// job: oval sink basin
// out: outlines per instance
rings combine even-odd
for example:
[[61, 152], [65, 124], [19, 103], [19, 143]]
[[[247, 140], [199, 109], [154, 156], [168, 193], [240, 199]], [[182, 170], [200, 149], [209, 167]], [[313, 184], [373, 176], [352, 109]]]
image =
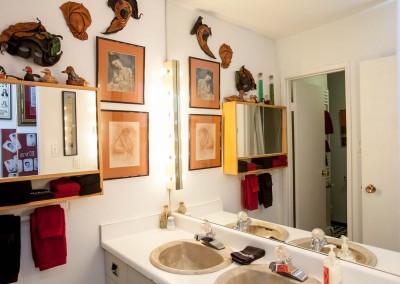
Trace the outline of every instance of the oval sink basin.
[[[376, 255], [369, 250], [361, 246], [348, 241], [348, 248], [353, 254], [355, 258], [355, 262], [373, 267], [377, 265], [377, 260]], [[305, 248], [310, 250], [311, 237], [306, 238], [302, 238], [290, 241], [289, 243], [300, 247]], [[342, 239], [339, 239], [330, 237], [326, 237], [329, 244], [334, 244], [337, 248], [333, 250], [337, 253], [341, 248]], [[327, 255], [330, 249], [327, 248], [323, 248], [322, 253]]]
[[313, 277], [309, 275], [307, 280], [300, 282], [284, 276], [278, 274], [270, 271], [268, 265], [264, 264], [254, 264], [246, 266], [240, 266], [227, 271], [220, 275], [216, 280], [215, 284], [242, 284], [244, 283], [261, 284], [269, 283], [280, 284], [304, 283], [309, 284], [320, 284], [320, 282]]
[[[253, 234], [259, 236], [267, 238], [274, 238], [281, 241], [286, 241], [289, 235], [288, 231], [283, 228], [280, 226], [272, 223], [261, 221], [252, 221], [251, 225], [247, 228], [247, 233]], [[235, 223], [231, 223], [226, 225], [225, 226], [229, 228], [233, 228], [235, 227]]]
[[230, 248], [225, 248], [221, 250], [217, 250], [204, 245], [198, 241], [192, 240], [177, 240], [175, 241], [169, 242], [158, 247], [153, 250], [150, 255], [150, 262], [156, 267], [165, 271], [177, 274], [205, 274], [215, 272], [228, 266], [233, 262], [230, 255], [232, 251]]

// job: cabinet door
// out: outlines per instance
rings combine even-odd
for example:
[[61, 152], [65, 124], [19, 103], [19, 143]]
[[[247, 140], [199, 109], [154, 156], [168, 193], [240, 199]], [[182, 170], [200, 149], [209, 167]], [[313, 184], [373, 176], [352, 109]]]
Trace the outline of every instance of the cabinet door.
[[105, 284], [119, 284], [113, 280], [108, 276], [106, 276], [105, 280]]
[[105, 267], [106, 275], [115, 282], [119, 284], [126, 284], [127, 282], [127, 264], [126, 264], [108, 252], [106, 250], [105, 255]]
[[146, 277], [138, 271], [128, 266], [128, 270], [127, 275], [128, 273], [127, 279], [127, 283], [130, 284], [153, 284], [154, 282]]

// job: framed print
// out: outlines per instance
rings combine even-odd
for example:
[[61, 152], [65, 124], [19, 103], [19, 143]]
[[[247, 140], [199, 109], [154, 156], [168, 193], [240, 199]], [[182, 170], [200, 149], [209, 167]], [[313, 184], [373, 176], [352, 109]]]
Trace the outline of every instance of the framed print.
[[17, 92], [18, 114], [18, 126], [36, 126], [36, 87], [32, 86], [24, 85], [17, 85], [16, 88]]
[[197, 58], [189, 57], [190, 98], [190, 107], [197, 108], [201, 108], [220, 109], [220, 63], [201, 59]]
[[0, 119], [5, 119], [9, 120], [12, 119], [12, 109], [11, 104], [12, 100], [11, 93], [11, 85], [9, 84], [0, 83]]
[[77, 149], [77, 132], [76, 109], [76, 93], [69, 91], [62, 91], [63, 121], [63, 126], [64, 156], [72, 156], [78, 154]]
[[207, 168], [220, 167], [221, 165], [221, 121], [222, 119], [220, 115], [197, 115], [191, 114], [189, 117], [189, 128], [190, 132], [189, 149], [189, 170], [194, 170]]
[[145, 176], [149, 174], [149, 145], [148, 141], [149, 121], [148, 112], [119, 111], [111, 110], [101, 110], [102, 143], [103, 175], [104, 179], [111, 179], [127, 177]]
[[144, 104], [144, 93], [145, 47], [121, 42], [103, 38], [97, 36], [97, 85], [100, 93], [101, 101], [110, 102], [130, 103], [135, 104]]

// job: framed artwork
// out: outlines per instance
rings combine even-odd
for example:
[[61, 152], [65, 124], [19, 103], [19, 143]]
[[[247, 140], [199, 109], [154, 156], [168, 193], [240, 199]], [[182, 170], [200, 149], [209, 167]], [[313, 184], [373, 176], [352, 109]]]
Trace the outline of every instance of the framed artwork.
[[192, 57], [189, 57], [190, 103], [190, 107], [199, 108], [220, 109], [220, 63], [201, 59]]
[[16, 89], [17, 91], [18, 115], [18, 126], [36, 126], [36, 87], [32, 86], [24, 85], [17, 85]]
[[190, 132], [189, 149], [189, 170], [195, 170], [207, 168], [220, 167], [221, 165], [221, 115], [203, 115], [191, 114], [189, 117], [189, 128]]
[[104, 179], [111, 179], [127, 177], [145, 176], [149, 174], [149, 145], [148, 141], [149, 121], [148, 112], [121, 111], [109, 110], [101, 110], [101, 117], [102, 146], [103, 172]]
[[5, 119], [9, 120], [12, 119], [12, 112], [11, 101], [12, 103], [11, 94], [11, 85], [9, 84], [0, 83], [0, 119]]
[[145, 47], [121, 42], [103, 38], [97, 36], [97, 84], [101, 97], [101, 101], [110, 102], [130, 103], [135, 104], [144, 104], [145, 52]]
[[77, 147], [77, 132], [76, 109], [76, 92], [67, 91], [63, 91], [62, 94], [63, 117], [64, 151], [64, 156], [72, 156], [78, 154]]

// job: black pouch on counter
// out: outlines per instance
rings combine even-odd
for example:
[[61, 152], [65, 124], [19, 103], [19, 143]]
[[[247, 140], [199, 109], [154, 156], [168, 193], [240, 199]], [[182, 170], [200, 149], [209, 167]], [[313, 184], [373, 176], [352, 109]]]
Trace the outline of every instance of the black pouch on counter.
[[15, 182], [0, 183], [0, 206], [6, 206], [22, 204], [31, 202], [29, 196], [32, 189], [31, 181], [18, 181]]
[[250, 246], [246, 246], [242, 251], [236, 252], [232, 252], [231, 255], [233, 261], [240, 264], [244, 265], [248, 265], [252, 263], [254, 261], [264, 256], [265, 254], [265, 250], [258, 248]]

